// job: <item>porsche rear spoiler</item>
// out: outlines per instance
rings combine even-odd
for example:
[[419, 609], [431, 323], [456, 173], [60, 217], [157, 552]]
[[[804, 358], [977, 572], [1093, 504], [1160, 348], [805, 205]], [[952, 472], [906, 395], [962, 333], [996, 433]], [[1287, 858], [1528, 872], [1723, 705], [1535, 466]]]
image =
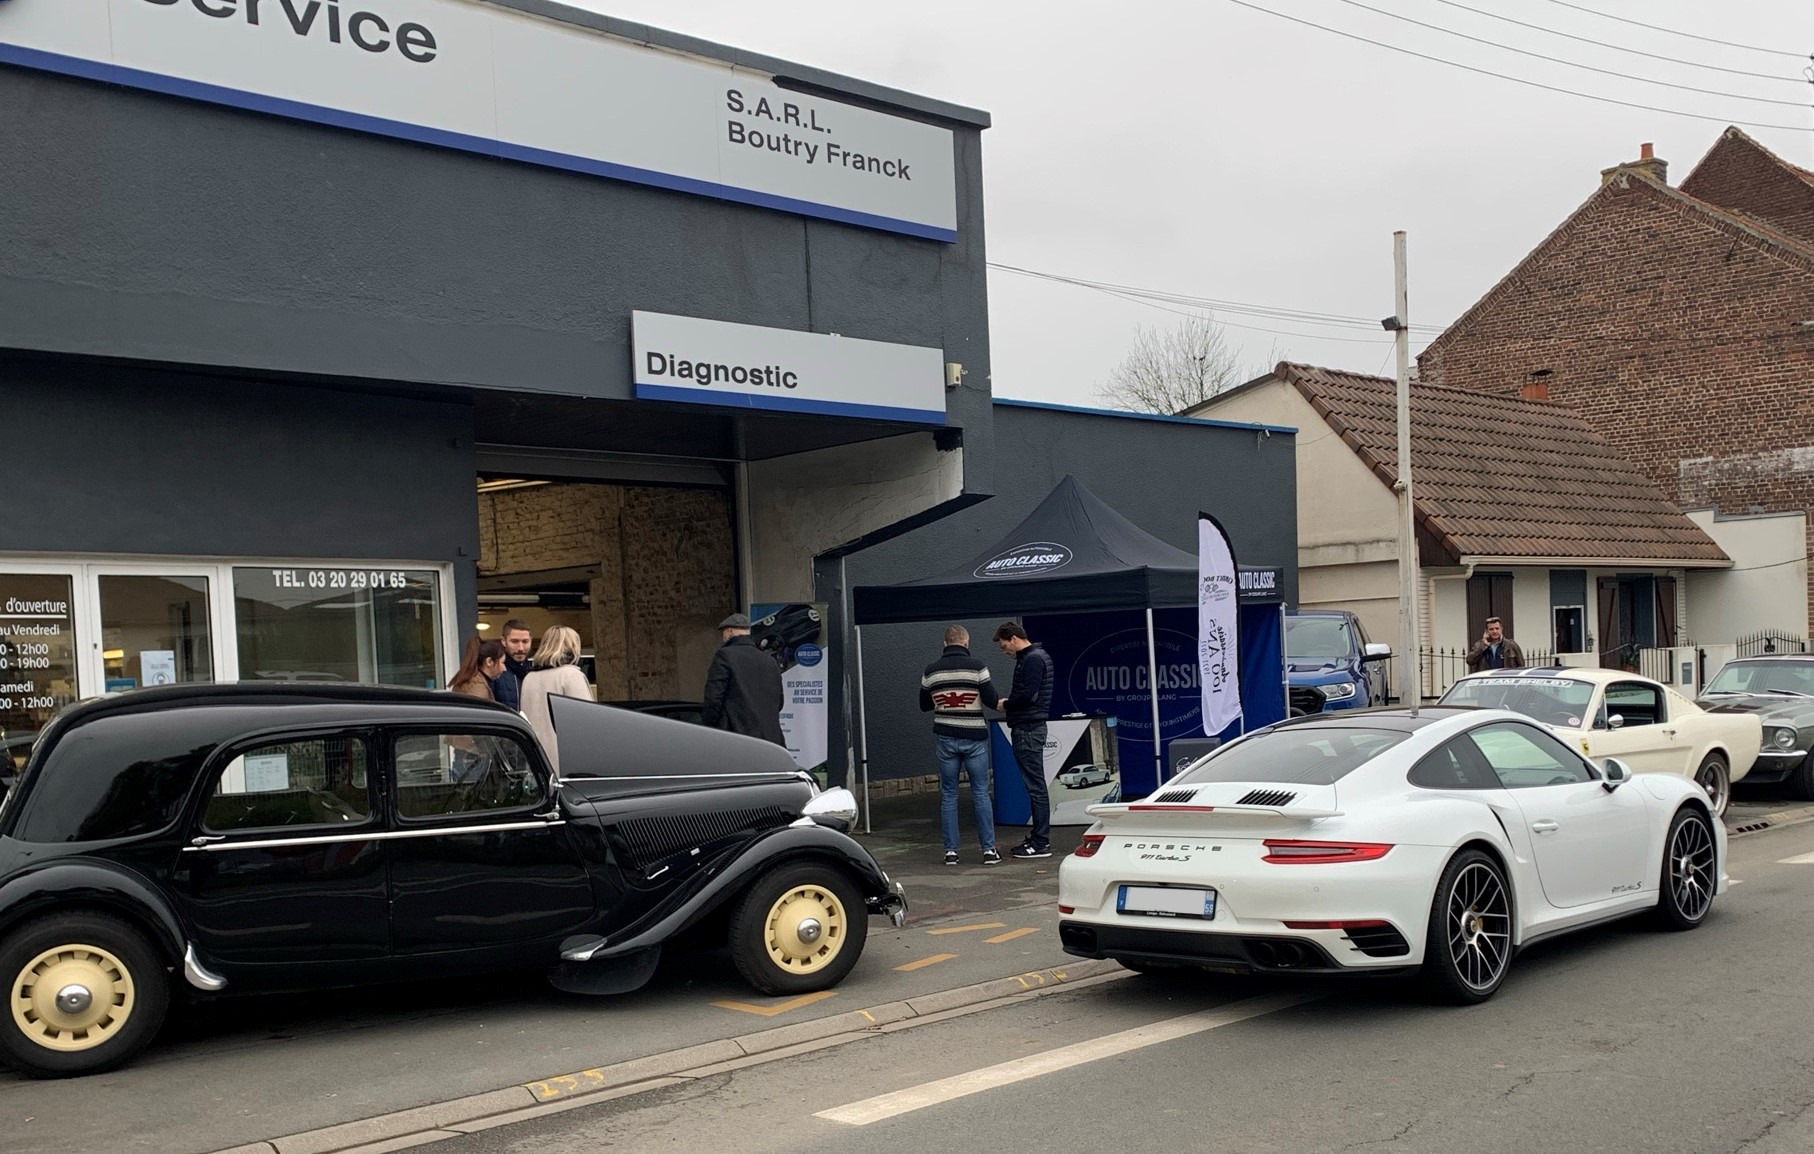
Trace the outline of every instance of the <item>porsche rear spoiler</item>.
[[1112, 820], [1140, 813], [1180, 814], [1207, 814], [1216, 813], [1237, 817], [1269, 817], [1283, 820], [1304, 821], [1318, 820], [1343, 816], [1343, 811], [1294, 807], [1232, 804], [1209, 805], [1205, 804], [1151, 802], [1132, 802], [1089, 806], [1085, 812], [1091, 817], [1100, 820]]

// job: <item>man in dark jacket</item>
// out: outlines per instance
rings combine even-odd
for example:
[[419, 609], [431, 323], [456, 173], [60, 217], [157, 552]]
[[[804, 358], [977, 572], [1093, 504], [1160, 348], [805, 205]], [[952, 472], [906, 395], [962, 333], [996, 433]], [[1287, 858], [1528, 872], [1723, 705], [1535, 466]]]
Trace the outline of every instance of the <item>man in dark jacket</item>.
[[1054, 680], [1053, 660], [1039, 644], [1030, 642], [1023, 628], [1013, 621], [1000, 624], [994, 635], [998, 646], [1017, 660], [1010, 693], [1001, 703], [1009, 728], [1017, 764], [1027, 788], [1032, 814], [1032, 829], [1027, 839], [1009, 852], [1012, 857], [1024, 859], [1050, 857], [1050, 808], [1044, 761], [1047, 730]]
[[702, 721], [708, 726], [763, 739], [786, 747], [779, 717], [785, 698], [781, 669], [775, 659], [759, 648], [750, 638], [751, 622], [747, 615], [739, 613], [725, 619], [719, 626], [723, 643], [710, 664], [704, 689]]
[[999, 698], [986, 664], [969, 653], [970, 636], [963, 626], [953, 624], [945, 630], [942, 656], [925, 668], [920, 685], [920, 709], [932, 713], [940, 778], [942, 831], [946, 865], [958, 865], [958, 790], [960, 770], [968, 775], [984, 865], [998, 864], [1001, 860], [995, 845], [988, 721], [983, 710], [997, 708]]
[[533, 644], [533, 635], [528, 625], [522, 620], [513, 618], [504, 623], [500, 638], [506, 649], [505, 667], [493, 686], [494, 699], [512, 709], [521, 710], [520, 695], [522, 682], [533, 669], [530, 654]]
[[1481, 639], [1474, 644], [1466, 655], [1466, 663], [1470, 673], [1505, 668], [1521, 668], [1526, 665], [1521, 649], [1515, 641], [1505, 636], [1501, 619], [1495, 616], [1487, 618]]

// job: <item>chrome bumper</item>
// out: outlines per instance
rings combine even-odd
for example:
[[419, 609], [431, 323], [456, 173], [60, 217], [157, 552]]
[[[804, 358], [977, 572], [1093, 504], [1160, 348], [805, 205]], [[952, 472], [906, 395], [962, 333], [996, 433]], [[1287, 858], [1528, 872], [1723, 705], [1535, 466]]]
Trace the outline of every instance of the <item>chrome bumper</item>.
[[884, 875], [889, 891], [885, 896], [870, 899], [867, 903], [871, 914], [886, 914], [897, 928], [904, 926], [910, 906], [904, 888], [900, 882], [888, 878]]

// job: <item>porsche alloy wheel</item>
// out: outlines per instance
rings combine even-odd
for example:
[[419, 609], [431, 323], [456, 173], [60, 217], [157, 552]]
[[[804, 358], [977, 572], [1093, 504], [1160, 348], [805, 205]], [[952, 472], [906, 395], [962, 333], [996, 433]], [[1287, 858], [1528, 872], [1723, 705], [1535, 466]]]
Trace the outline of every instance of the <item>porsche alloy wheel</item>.
[[131, 926], [104, 915], [74, 914], [46, 919], [27, 926], [0, 945], [0, 972], [5, 975], [9, 1014], [0, 1044], [0, 1057], [26, 1075], [51, 1076], [96, 1072], [119, 1064], [148, 1042], [162, 1021], [168, 1001], [166, 978], [149, 944]]
[[1691, 808], [1685, 808], [1678, 812], [1670, 826], [1662, 872], [1658, 909], [1659, 918], [1666, 928], [1685, 930], [1699, 926], [1710, 910], [1718, 877], [1714, 838], [1708, 818]]
[[1729, 770], [1723, 757], [1717, 753], [1709, 753], [1696, 772], [1694, 779], [1708, 795], [1716, 818], [1723, 817], [1730, 799], [1731, 790]]
[[1434, 897], [1425, 948], [1424, 979], [1429, 990], [1444, 1000], [1465, 1003], [1483, 1001], [1494, 993], [1507, 974], [1511, 957], [1512, 906], [1507, 881], [1499, 865], [1486, 854], [1469, 848], [1456, 856], [1444, 871]]
[[732, 949], [739, 970], [752, 985], [768, 994], [789, 994], [821, 990], [837, 984], [855, 964], [866, 938], [867, 910], [847, 877], [833, 867], [811, 864], [782, 867], [759, 880], [744, 899], [731, 921]]

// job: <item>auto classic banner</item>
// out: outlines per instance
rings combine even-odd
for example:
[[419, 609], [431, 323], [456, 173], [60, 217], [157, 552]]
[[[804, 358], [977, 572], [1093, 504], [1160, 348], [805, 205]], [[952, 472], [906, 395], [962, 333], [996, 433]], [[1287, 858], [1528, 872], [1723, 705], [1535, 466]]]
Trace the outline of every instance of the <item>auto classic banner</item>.
[[1231, 545], [1221, 525], [1212, 515], [1199, 513], [1198, 637], [1197, 641], [1203, 733], [1214, 736], [1242, 717], [1239, 679], [1239, 619], [1240, 577]]

